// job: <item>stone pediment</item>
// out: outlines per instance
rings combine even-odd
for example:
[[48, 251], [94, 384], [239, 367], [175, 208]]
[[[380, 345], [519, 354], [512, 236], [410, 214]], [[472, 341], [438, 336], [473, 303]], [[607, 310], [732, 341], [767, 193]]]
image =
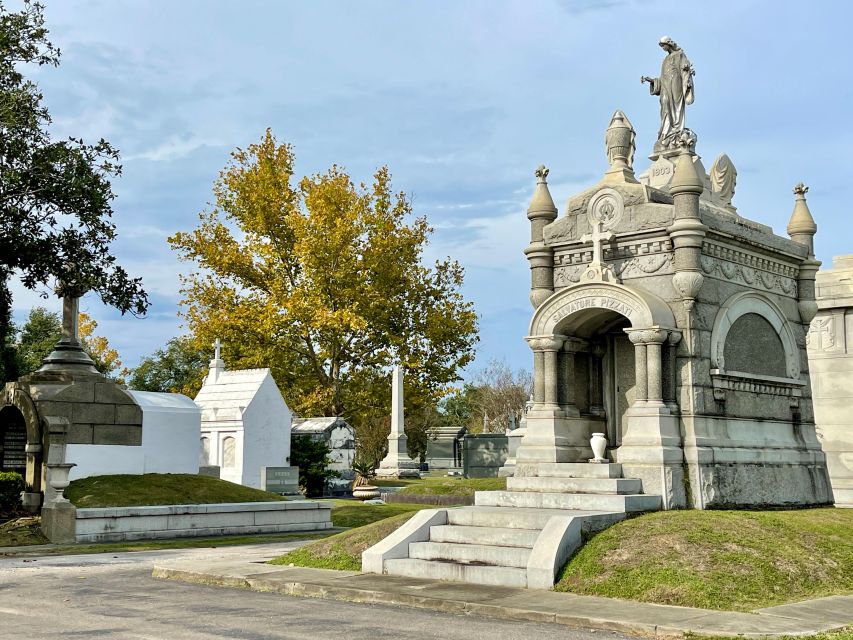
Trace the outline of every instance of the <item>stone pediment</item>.
[[591, 203], [605, 190], [618, 195], [621, 200], [621, 207], [616, 217], [607, 225], [607, 229], [615, 233], [622, 233], [642, 231], [668, 227], [673, 220], [672, 195], [646, 185], [626, 183], [622, 184], [610, 184], [600, 183], [570, 198], [567, 204], [565, 214], [544, 228], [544, 240], [546, 245], [557, 245], [580, 241], [581, 237], [591, 232], [592, 228], [589, 212]]

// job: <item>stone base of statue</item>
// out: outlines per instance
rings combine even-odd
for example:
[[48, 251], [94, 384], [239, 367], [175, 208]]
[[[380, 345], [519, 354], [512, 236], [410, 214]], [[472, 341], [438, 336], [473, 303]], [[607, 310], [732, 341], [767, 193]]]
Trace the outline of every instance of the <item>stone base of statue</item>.
[[414, 460], [409, 457], [407, 449], [407, 437], [403, 434], [392, 434], [389, 438], [389, 448], [388, 455], [380, 462], [380, 466], [376, 470], [376, 476], [380, 478], [420, 478], [419, 464]]

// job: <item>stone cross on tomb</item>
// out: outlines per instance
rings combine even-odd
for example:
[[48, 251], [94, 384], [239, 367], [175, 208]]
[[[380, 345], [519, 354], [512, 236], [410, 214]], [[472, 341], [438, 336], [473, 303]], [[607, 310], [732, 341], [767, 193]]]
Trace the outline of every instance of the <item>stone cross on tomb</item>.
[[215, 349], [214, 360], [220, 360], [221, 358], [221, 342], [219, 338], [217, 337], [214, 342], [213, 345]]
[[603, 256], [605, 243], [609, 242], [614, 236], [613, 232], [603, 230], [604, 222], [598, 221], [593, 225], [592, 232], [584, 235], [580, 238], [582, 242], [592, 242], [593, 248], [593, 256], [592, 261], [582, 276], [584, 280], [603, 281], [611, 281], [615, 280], [615, 275], [611, 266], [604, 263]]

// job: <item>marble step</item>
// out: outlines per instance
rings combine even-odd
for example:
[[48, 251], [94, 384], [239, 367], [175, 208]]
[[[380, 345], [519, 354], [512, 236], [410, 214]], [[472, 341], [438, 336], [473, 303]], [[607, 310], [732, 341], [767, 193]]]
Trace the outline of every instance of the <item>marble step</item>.
[[613, 463], [598, 464], [586, 463], [540, 463], [538, 466], [538, 477], [545, 477], [576, 478], [621, 478], [623, 473], [621, 464]]
[[507, 481], [507, 491], [530, 491], [576, 493], [619, 494], [637, 494], [642, 492], [642, 482], [638, 479], [608, 478], [547, 477], [509, 477]]
[[480, 526], [446, 525], [430, 527], [430, 541], [439, 542], [469, 544], [486, 544], [499, 546], [532, 548], [541, 530]]
[[584, 518], [584, 530], [598, 530], [624, 518], [624, 513], [616, 511], [584, 510], [576, 509], [556, 509], [491, 506], [469, 506], [447, 510], [448, 525], [454, 525], [478, 528], [498, 528], [528, 530], [533, 530], [538, 534], [553, 516], [571, 516]]
[[517, 491], [507, 491], [479, 491], [475, 493], [475, 506], [516, 507], [549, 510], [547, 509], [634, 512], [652, 511], [661, 509], [661, 496], [637, 494], [619, 495]]
[[522, 568], [433, 561], [405, 558], [403, 559], [389, 559], [384, 561], [384, 569], [386, 574], [429, 579], [471, 583], [476, 584], [525, 588], [527, 584], [527, 570]]
[[469, 564], [481, 564], [508, 567], [526, 568], [531, 552], [531, 548], [521, 547], [495, 546], [487, 544], [466, 544], [438, 542], [429, 541], [409, 543], [409, 559], [431, 560]]

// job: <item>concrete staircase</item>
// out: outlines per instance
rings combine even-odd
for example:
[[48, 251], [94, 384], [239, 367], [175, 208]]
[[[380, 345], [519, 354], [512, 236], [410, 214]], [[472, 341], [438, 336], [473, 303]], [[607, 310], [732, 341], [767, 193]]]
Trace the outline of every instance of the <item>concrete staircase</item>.
[[537, 476], [508, 478], [506, 491], [476, 492], [475, 506], [421, 511], [386, 539], [363, 553], [363, 570], [379, 573], [491, 585], [538, 588], [550, 588], [561, 566], [582, 542], [582, 534], [603, 529], [634, 513], [661, 509], [661, 497], [643, 494], [641, 480], [622, 477], [621, 465], [615, 464], [556, 463], [539, 465]]

